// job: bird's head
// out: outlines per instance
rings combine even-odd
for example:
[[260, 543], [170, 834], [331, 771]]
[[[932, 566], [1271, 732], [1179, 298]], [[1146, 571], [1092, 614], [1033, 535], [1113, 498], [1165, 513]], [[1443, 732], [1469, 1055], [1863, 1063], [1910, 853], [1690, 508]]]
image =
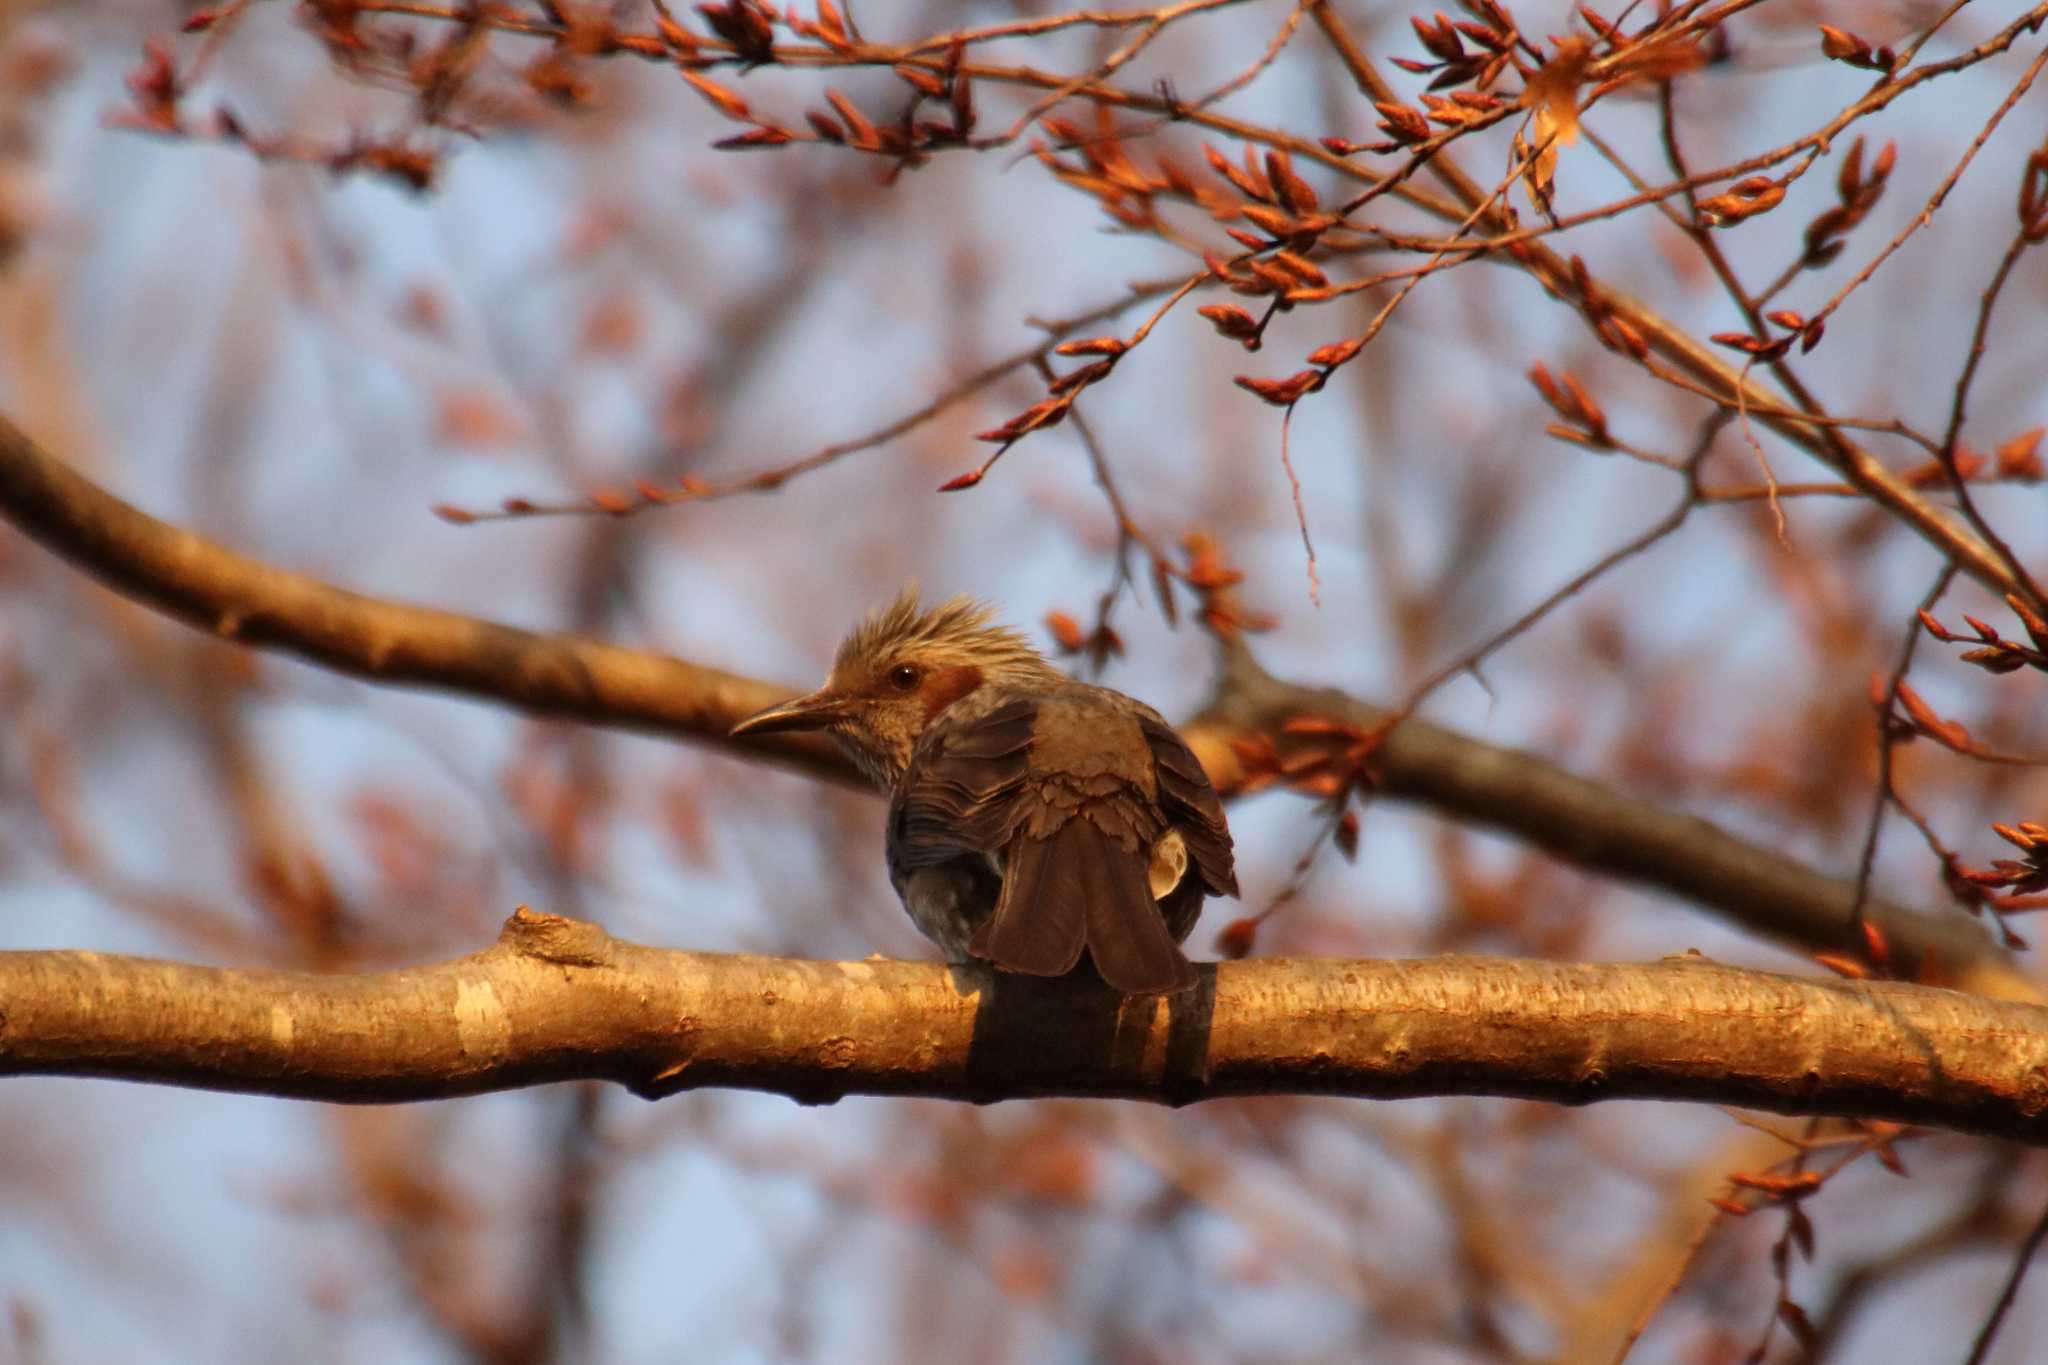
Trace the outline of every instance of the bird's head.
[[1027, 685], [1063, 677], [1017, 633], [992, 623], [992, 609], [964, 596], [922, 610], [914, 587], [906, 589], [891, 605], [866, 618], [841, 642], [827, 682], [817, 691], [771, 707], [738, 723], [733, 735], [816, 729], [830, 733], [872, 782], [888, 790], [907, 769], [916, 742], [930, 724], [954, 704], [987, 686]]

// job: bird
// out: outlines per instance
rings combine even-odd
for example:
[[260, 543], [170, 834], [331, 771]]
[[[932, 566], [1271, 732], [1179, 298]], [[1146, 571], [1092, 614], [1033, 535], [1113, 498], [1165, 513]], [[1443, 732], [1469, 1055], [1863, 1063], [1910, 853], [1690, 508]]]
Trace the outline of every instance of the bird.
[[781, 731], [828, 733], [872, 785], [890, 797], [884, 850], [891, 883], [918, 929], [956, 961], [982, 961], [1004, 972], [1056, 978], [1075, 972], [1084, 954], [1101, 980], [1125, 995], [1172, 995], [1193, 986], [1197, 975], [1181, 948], [1208, 895], [1237, 896], [1233, 846], [1220, 802], [1199, 760], [1158, 712], [1131, 696], [1066, 675], [974, 598], [958, 597], [924, 608], [914, 585], [847, 633], [822, 688], [748, 716], [731, 730], [735, 737]]

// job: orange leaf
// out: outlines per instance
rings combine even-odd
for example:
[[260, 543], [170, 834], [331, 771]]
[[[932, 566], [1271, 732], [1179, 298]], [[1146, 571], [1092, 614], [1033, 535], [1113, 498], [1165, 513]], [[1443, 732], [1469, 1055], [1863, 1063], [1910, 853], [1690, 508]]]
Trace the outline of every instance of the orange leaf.
[[1572, 145], [1579, 137], [1579, 109], [1577, 93], [1586, 76], [1594, 54], [1591, 41], [1575, 35], [1557, 41], [1557, 50], [1528, 81], [1521, 98], [1522, 105], [1537, 111], [1531, 134], [1538, 144], [1550, 143], [1555, 146]]
[[2048, 428], [2037, 426], [2018, 434], [1996, 447], [1994, 452], [2000, 477], [2029, 482], [2040, 482], [2044, 476], [2044, 467], [2039, 453], [2044, 434]]
[[1258, 925], [1257, 919], [1247, 917], [1233, 920], [1218, 933], [1215, 943], [1216, 951], [1223, 957], [1234, 960], [1245, 958], [1254, 949]]
[[1071, 653], [1079, 651], [1085, 643], [1086, 637], [1078, 622], [1066, 613], [1055, 610], [1048, 613], [1045, 618], [1045, 625], [1063, 651]]
[[747, 121], [751, 117], [746, 100], [736, 92], [694, 71], [684, 70], [680, 73], [686, 81], [725, 115], [737, 121]]
[[1966, 729], [1960, 723], [1943, 719], [1902, 679], [1897, 686], [1898, 697], [1918, 729], [1950, 748], [1965, 752], [1970, 744], [1970, 738]]

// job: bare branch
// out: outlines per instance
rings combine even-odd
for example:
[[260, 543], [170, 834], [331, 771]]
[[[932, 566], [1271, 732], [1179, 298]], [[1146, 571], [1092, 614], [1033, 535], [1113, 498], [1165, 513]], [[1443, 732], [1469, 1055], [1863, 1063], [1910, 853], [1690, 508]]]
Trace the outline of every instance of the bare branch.
[[423, 969], [354, 975], [229, 970], [83, 952], [0, 952], [0, 1073], [98, 1076], [344, 1102], [418, 1101], [572, 1079], [612, 1079], [649, 1098], [708, 1085], [753, 1088], [818, 1103], [857, 1093], [989, 1100], [1058, 1094], [1186, 1103], [1205, 1098], [1304, 1091], [1375, 1098], [1492, 1094], [1576, 1104], [1606, 1099], [1665, 1099], [1929, 1124], [2048, 1145], [2048, 1010], [1908, 984], [1797, 979], [1682, 958], [1646, 965], [1582, 965], [1456, 957], [1390, 962], [1256, 960], [1203, 967], [1199, 989], [1177, 1000], [1117, 996], [1093, 981], [994, 977], [981, 968], [879, 960], [833, 963], [670, 952], [624, 943], [589, 924], [522, 909], [489, 950]]
[[[787, 695], [788, 689], [682, 661], [569, 635], [536, 633], [440, 610], [369, 597], [257, 561], [148, 515], [90, 483], [0, 415], [0, 513], [18, 529], [115, 590], [226, 640], [290, 653], [342, 673], [385, 684], [429, 687], [502, 702], [530, 712], [688, 736], [719, 746], [737, 720]], [[850, 781], [852, 771], [835, 750], [809, 736], [747, 745], [748, 753]]]

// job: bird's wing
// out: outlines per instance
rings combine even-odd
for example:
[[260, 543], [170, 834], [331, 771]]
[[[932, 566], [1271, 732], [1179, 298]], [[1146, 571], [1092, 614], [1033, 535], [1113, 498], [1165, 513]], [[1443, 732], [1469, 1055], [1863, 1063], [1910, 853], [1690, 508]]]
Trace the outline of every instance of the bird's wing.
[[938, 865], [965, 854], [991, 853], [1006, 846], [1019, 813], [1015, 797], [1028, 776], [1027, 759], [1036, 707], [1029, 699], [1000, 705], [980, 717], [957, 722], [944, 718], [925, 733], [892, 800], [888, 826], [888, 855], [892, 869], [907, 870]]
[[1059, 976], [1073, 969], [1085, 948], [1102, 980], [1124, 993], [1173, 993], [1193, 985], [1196, 973], [1181, 952], [1149, 882], [1153, 847], [1166, 829], [1166, 816], [1136, 779], [1135, 755], [1128, 773], [1048, 769], [1042, 753], [1011, 801], [1019, 814], [1005, 852], [1002, 890], [992, 914], [975, 931], [969, 950], [1010, 971]]
[[1233, 842], [1219, 800], [1202, 765], [1172, 727], [1155, 715], [1140, 715], [1139, 722], [1154, 759], [1160, 805], [1169, 822], [1181, 830], [1200, 878], [1211, 894], [1236, 897], [1239, 893], [1234, 870]]
[[899, 884], [908, 873], [966, 856], [1002, 853], [1002, 889], [993, 912], [976, 928], [970, 952], [1010, 971], [1057, 977], [1073, 970], [1085, 948], [1106, 982], [1127, 993], [1173, 992], [1192, 984], [1195, 973], [1178, 947], [1149, 885], [1150, 850], [1169, 820], [1181, 827], [1204, 885], [1234, 894], [1229, 839], [1220, 808], [1198, 764], [1163, 721], [1144, 730], [1159, 776], [1159, 809], [1131, 778], [1103, 772], [1077, 776], [1032, 768], [1032, 740], [1040, 712], [1036, 701], [1020, 698], [968, 719], [943, 718], [922, 738], [891, 803], [888, 862]]
[[1007, 850], [1002, 892], [992, 915], [979, 926], [970, 943], [971, 952], [1009, 971], [1057, 977], [1073, 971], [1085, 946], [1101, 979], [1117, 990], [1132, 994], [1174, 993], [1195, 984], [1195, 971], [1178, 947], [1148, 886], [1146, 852], [1130, 847], [1095, 818], [1107, 806], [1138, 804], [1135, 794], [1125, 794], [1070, 814], [1045, 838], [1020, 829]]

